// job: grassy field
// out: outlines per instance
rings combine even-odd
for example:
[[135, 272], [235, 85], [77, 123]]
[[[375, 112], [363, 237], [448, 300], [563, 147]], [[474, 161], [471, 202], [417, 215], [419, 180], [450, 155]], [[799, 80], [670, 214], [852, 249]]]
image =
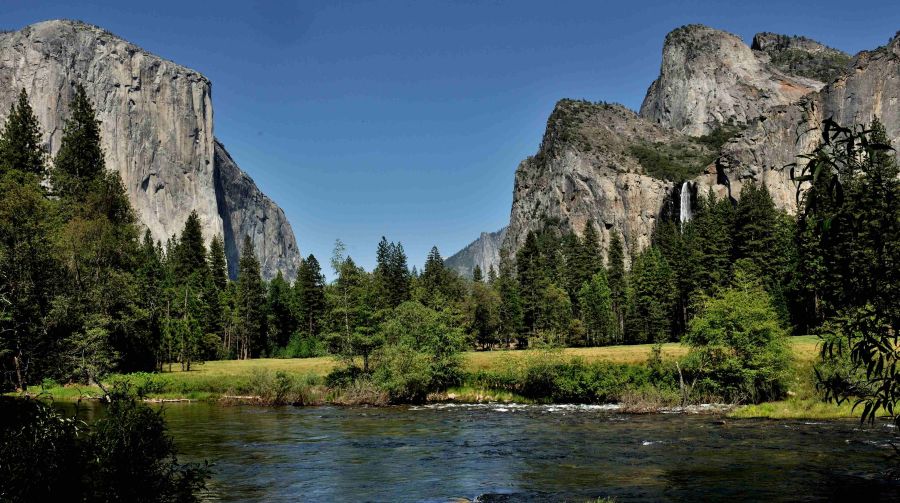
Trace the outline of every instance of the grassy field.
[[[188, 372], [183, 371], [176, 363], [159, 374], [145, 376], [149, 379], [155, 379], [166, 384], [167, 394], [176, 397], [187, 397], [225, 393], [232, 390], [245, 388], [244, 384], [256, 373], [263, 371], [273, 372], [284, 371], [292, 374], [323, 377], [339, 364], [333, 357], [298, 359], [263, 359], [212, 361], [196, 365]], [[615, 346], [583, 348], [568, 348], [559, 350], [565, 357], [578, 357], [588, 362], [601, 361], [620, 363], [641, 364], [647, 361], [652, 345]], [[536, 351], [471, 351], [463, 354], [467, 371], [489, 370], [511, 365], [535, 355]], [[816, 354], [816, 338], [809, 336], [791, 338], [792, 349], [799, 361], [811, 361]], [[98, 388], [87, 386], [60, 386], [52, 385], [46, 390], [55, 397], [64, 398], [77, 397], [81, 392], [100, 393]], [[687, 354], [687, 348], [676, 342], [662, 345], [663, 359], [673, 359]]]
[[[110, 380], [123, 379], [139, 384], [151, 382], [149, 397], [159, 399], [188, 399], [199, 400], [214, 399], [227, 395], [242, 395], [253, 389], [252, 379], [261, 374], [281, 371], [319, 381], [339, 364], [334, 357], [300, 359], [268, 359], [213, 361], [197, 365], [189, 372], [182, 371], [177, 364], [159, 374], [147, 374], [124, 376], [113, 376]], [[794, 380], [791, 385], [789, 395], [786, 400], [739, 407], [728, 415], [733, 418], [814, 419], [826, 419], [858, 417], [860, 410], [853, 411], [850, 404], [836, 405], [822, 402], [816, 389], [812, 367], [818, 355], [817, 338], [813, 336], [791, 337], [790, 342], [795, 359]], [[588, 362], [603, 361], [618, 363], [641, 364], [647, 361], [652, 345], [634, 345], [584, 348], [569, 348], [558, 350], [566, 357], [578, 357]], [[466, 370], [471, 371], [499, 369], [516, 365], [525, 360], [542, 354], [535, 351], [472, 351], [464, 354]], [[100, 395], [101, 391], [97, 387], [75, 385], [61, 386], [50, 383], [47, 388], [33, 387], [28, 390], [35, 393], [42, 392], [56, 399], [70, 400]], [[449, 391], [457, 400], [466, 401], [498, 400], [503, 401], [525, 401], [521, 397], [494, 390], [475, 389], [463, 386]], [[662, 345], [663, 360], [671, 360], [685, 355], [688, 349], [676, 342]]]

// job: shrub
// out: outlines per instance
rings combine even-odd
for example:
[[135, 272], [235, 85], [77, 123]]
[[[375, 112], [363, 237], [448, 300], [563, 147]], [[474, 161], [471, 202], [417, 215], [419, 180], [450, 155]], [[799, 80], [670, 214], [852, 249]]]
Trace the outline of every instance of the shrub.
[[323, 356], [327, 354], [326, 346], [324, 342], [305, 334], [297, 332], [291, 336], [286, 346], [282, 348], [278, 348], [273, 351], [274, 358], [307, 358]]
[[251, 374], [249, 382], [249, 392], [253, 395], [258, 396], [261, 403], [267, 405], [307, 405], [321, 402], [320, 395], [315, 388], [319, 383], [319, 378], [312, 375], [299, 376], [280, 371], [272, 372], [266, 369], [255, 369]]
[[718, 396], [727, 401], [736, 402], [755, 402], [781, 398], [786, 392], [787, 374], [790, 364], [789, 350], [786, 345], [786, 333], [767, 293], [758, 283], [740, 273], [734, 286], [721, 291], [717, 296], [704, 299], [700, 313], [691, 322], [683, 341], [691, 347], [685, 362], [685, 370], [693, 379], [691, 390]]
[[49, 405], [30, 399], [0, 399], [0, 501], [122, 501], [153, 502], [172, 501], [187, 502], [198, 501], [198, 494], [204, 490], [209, 471], [205, 465], [177, 463], [175, 444], [168, 435], [161, 411], [155, 410], [140, 402], [126, 383], [120, 383], [113, 389], [105, 416], [92, 426], [62, 415]]

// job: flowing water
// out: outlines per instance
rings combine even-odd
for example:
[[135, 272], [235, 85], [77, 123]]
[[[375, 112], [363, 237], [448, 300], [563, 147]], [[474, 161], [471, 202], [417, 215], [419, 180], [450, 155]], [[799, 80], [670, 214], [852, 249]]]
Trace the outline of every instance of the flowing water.
[[672, 414], [626, 415], [604, 406], [446, 405], [374, 408], [270, 408], [192, 403], [165, 405], [165, 416], [185, 460], [209, 459], [214, 462], [211, 499], [221, 501], [453, 501], [461, 499], [484, 501], [583, 501], [610, 495], [617, 501], [818, 501], [823, 500], [900, 501], [900, 487], [885, 482], [879, 475], [895, 435], [892, 426], [884, 423], [862, 429], [856, 421], [794, 421], [724, 420], [719, 416]]
[[682, 184], [680, 191], [679, 219], [681, 224], [683, 224], [691, 220], [692, 216], [691, 197], [691, 193], [690, 182], [686, 181]]

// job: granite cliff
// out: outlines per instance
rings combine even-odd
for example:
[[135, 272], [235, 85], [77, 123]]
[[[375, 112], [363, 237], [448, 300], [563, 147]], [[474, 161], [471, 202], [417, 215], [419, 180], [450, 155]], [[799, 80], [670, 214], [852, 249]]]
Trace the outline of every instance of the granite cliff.
[[620, 105], [561, 100], [553, 110], [538, 152], [520, 163], [516, 171], [510, 222], [502, 245], [515, 252], [529, 232], [547, 225], [582, 235], [586, 224], [593, 220], [605, 251], [612, 230], [624, 235], [627, 255], [648, 245], [656, 221], [678, 209], [682, 187], [689, 187], [692, 195], [711, 188], [720, 196], [737, 197], [742, 184], [751, 179], [767, 185], [777, 205], [789, 212], [796, 212], [796, 188], [785, 165], [798, 161], [797, 156], [811, 151], [819, 140], [819, 125], [830, 116], [843, 125], [868, 124], [876, 115], [884, 123], [892, 143], [900, 152], [900, 37], [894, 37], [886, 46], [852, 56], [804, 37], [759, 33], [748, 46], [738, 36], [699, 25], [690, 25], [672, 31], [665, 39], [659, 77], [651, 84], [638, 114]]
[[293, 278], [300, 259], [294, 235], [281, 209], [265, 196], [234, 162], [214, 136], [211, 82], [199, 73], [154, 55], [102, 29], [78, 21], [58, 20], [36, 23], [17, 31], [0, 34], [0, 121], [4, 119], [19, 90], [25, 88], [42, 127], [47, 149], [52, 155], [58, 150], [69, 103], [77, 83], [83, 84], [98, 113], [107, 168], [118, 170], [141, 223], [160, 241], [180, 231], [190, 211], [198, 212], [206, 239], [224, 235], [233, 273], [244, 235], [250, 235], [266, 277], [272, 277], [279, 269]]

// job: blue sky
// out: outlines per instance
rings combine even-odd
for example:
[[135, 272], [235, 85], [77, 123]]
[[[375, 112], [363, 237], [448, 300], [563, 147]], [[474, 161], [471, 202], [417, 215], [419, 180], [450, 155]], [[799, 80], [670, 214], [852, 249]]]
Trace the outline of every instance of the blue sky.
[[313, 253], [326, 264], [335, 239], [341, 238], [356, 261], [371, 269], [379, 236], [403, 242], [412, 264], [420, 265], [433, 244], [447, 257], [484, 232], [496, 230], [508, 222], [515, 168], [521, 159], [535, 152], [553, 104], [562, 97], [619, 102], [636, 110], [659, 67], [664, 34], [687, 23], [702, 23], [737, 34], [748, 42], [759, 30], [805, 35], [849, 52], [881, 46], [900, 28], [900, 11], [894, 1], [844, 1], [740, 2], [708, 1], [550, 2], [512, 1], [209, 2], [154, 0], [121, 2], [0, 0], [0, 28], [15, 29], [45, 19], [74, 18], [97, 24], [150, 51], [206, 74], [212, 81], [216, 133], [243, 169], [287, 212], [303, 255]]

